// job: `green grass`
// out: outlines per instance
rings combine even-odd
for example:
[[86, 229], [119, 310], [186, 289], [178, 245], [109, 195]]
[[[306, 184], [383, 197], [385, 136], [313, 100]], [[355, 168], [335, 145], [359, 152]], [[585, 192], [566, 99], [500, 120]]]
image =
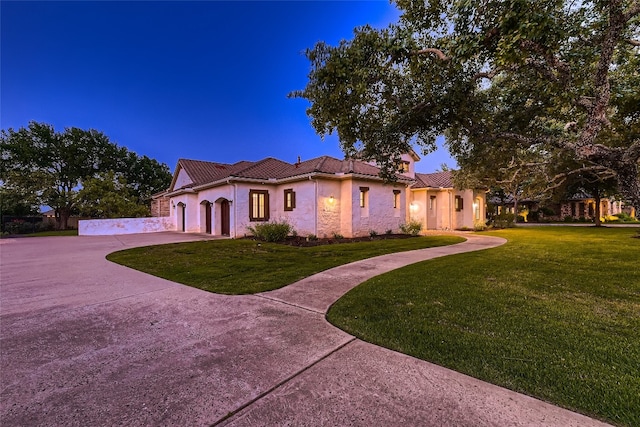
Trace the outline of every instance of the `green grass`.
[[619, 228], [538, 227], [507, 230], [487, 233], [509, 239], [506, 245], [490, 250], [436, 259], [413, 265], [373, 278], [349, 292], [329, 310], [328, 319], [335, 325], [360, 338], [565, 407], [619, 425], [640, 426], [640, 239], [632, 238], [638, 230]]
[[245, 294], [261, 292], [279, 288], [324, 270], [351, 262], [384, 254], [452, 244], [465, 240], [455, 236], [430, 236], [404, 239], [374, 240], [369, 242], [348, 243], [302, 248], [272, 243], [260, 243], [250, 240], [225, 240], [205, 241], [145, 247], [126, 250], [110, 254], [106, 259], [151, 274], [211, 292], [227, 294]]

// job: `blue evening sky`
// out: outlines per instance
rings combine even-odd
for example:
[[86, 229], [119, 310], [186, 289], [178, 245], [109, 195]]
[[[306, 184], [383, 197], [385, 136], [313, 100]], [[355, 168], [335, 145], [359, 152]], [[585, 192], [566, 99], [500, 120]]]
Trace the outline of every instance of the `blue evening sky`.
[[[309, 102], [302, 99], [287, 99], [287, 93], [305, 87], [310, 66], [302, 52], [321, 40], [335, 45], [342, 39], [351, 39], [353, 28], [366, 24], [381, 28], [398, 19], [398, 11], [386, 1], [293, 1], [229, 2], [207, 1], [180, 2], [158, 1], [42, 2], [1, 0], [0, 123], [2, 129], [26, 127], [31, 120], [52, 124], [60, 132], [67, 126], [103, 131], [113, 142], [168, 164], [173, 170], [179, 157], [229, 163], [273, 157], [290, 162], [326, 155], [342, 158], [337, 139], [332, 136], [323, 141], [315, 133], [305, 112]], [[441, 164], [456, 165], [444, 150], [423, 157], [417, 168], [421, 172], [435, 171]]]

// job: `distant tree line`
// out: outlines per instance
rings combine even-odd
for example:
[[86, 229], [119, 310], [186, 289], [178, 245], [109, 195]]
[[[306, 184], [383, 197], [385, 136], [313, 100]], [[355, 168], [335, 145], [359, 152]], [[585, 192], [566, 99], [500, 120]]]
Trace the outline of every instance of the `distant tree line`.
[[167, 188], [171, 180], [171, 174], [168, 166], [146, 156], [141, 156], [110, 141], [106, 135], [93, 129], [87, 130], [71, 127], [57, 133], [50, 124], [30, 122], [28, 126], [16, 130], [12, 129], [2, 130], [0, 134], [0, 208], [2, 215], [23, 216], [37, 214], [41, 206], [47, 205], [56, 211], [57, 229], [67, 229], [69, 217], [74, 214], [96, 218], [137, 217], [148, 215], [151, 195]]

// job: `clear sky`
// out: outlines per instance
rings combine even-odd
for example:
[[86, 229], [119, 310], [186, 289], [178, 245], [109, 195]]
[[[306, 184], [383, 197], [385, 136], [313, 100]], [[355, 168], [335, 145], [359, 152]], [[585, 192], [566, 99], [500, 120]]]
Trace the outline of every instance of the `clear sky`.
[[[302, 52], [321, 40], [335, 45], [342, 39], [352, 39], [353, 28], [366, 24], [381, 28], [398, 19], [398, 11], [386, 1], [293, 1], [229, 2], [207, 1], [179, 2], [159, 1], [43, 2], [2, 0], [0, 4], [0, 122], [2, 129], [25, 127], [32, 120], [51, 124], [60, 132], [67, 126], [103, 131], [113, 142], [168, 164], [173, 170], [179, 157], [228, 163], [273, 157], [290, 162], [325, 155], [343, 158], [335, 136], [322, 140], [315, 133], [305, 112], [309, 102], [302, 99], [287, 99], [287, 93], [305, 87], [310, 66]], [[456, 165], [444, 150], [423, 157], [416, 169], [421, 172], [435, 171], [441, 164]]]

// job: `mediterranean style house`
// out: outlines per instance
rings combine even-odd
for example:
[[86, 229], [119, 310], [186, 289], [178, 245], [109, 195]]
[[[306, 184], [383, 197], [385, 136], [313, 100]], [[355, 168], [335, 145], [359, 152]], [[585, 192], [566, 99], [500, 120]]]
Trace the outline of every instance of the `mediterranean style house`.
[[485, 219], [485, 190], [455, 190], [450, 172], [427, 174], [415, 173], [414, 164], [420, 158], [414, 153], [403, 155], [395, 183], [386, 183], [379, 176], [380, 169], [373, 164], [353, 159], [339, 160], [328, 155], [291, 164], [274, 158], [266, 158], [257, 162], [243, 161], [231, 164], [182, 159], [178, 161], [170, 187], [164, 192], [154, 195], [152, 205], [153, 216], [169, 217], [178, 231], [202, 233], [234, 237], [249, 235], [248, 227], [271, 220], [288, 222], [300, 236], [331, 237], [338, 234], [346, 237], [367, 236], [372, 233], [398, 232], [400, 226], [410, 221], [419, 221], [425, 230], [442, 230], [472, 228]]

